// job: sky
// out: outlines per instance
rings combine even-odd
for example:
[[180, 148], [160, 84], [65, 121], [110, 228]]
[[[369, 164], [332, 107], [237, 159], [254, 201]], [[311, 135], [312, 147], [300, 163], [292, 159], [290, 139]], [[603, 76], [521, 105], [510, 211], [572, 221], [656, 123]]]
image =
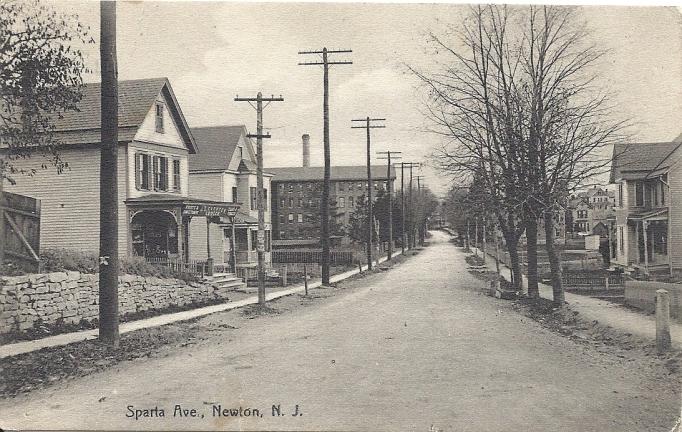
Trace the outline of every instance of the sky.
[[[468, 6], [452, 4], [323, 3], [119, 2], [117, 5], [119, 80], [167, 76], [190, 126], [244, 124], [255, 133], [256, 113], [246, 102], [233, 102], [234, 96], [254, 96], [260, 90], [265, 95], [282, 95], [285, 101], [272, 103], [264, 112], [264, 125], [273, 137], [264, 143], [265, 167], [301, 165], [301, 134], [311, 135], [311, 165], [323, 165], [322, 130], [322, 66], [298, 66], [298, 62], [319, 60], [316, 56], [298, 56], [300, 50], [353, 49], [353, 53], [333, 55], [334, 60], [350, 60], [354, 64], [333, 66], [330, 70], [330, 100], [331, 158], [333, 165], [358, 165], [366, 162], [366, 141], [364, 129], [351, 129], [351, 119], [369, 116], [386, 118], [386, 128], [372, 130], [372, 151], [401, 151], [404, 162], [422, 162], [441, 144], [440, 137], [426, 132], [423, 111], [423, 89], [405, 65], [427, 70], [434, 67], [426, 45], [428, 31], [440, 33], [449, 25], [456, 25], [465, 14]], [[633, 139], [641, 142], [668, 141], [682, 133], [682, 15], [678, 7], [601, 7], [585, 6], [581, 10], [597, 46], [610, 50], [599, 67], [600, 82], [616, 94], [617, 113], [634, 120]], [[99, 2], [60, 1], [52, 2], [59, 11], [78, 14], [81, 21], [89, 26], [96, 41], [99, 37]], [[440, 195], [446, 191], [449, 179], [428, 166], [422, 172], [429, 187]], [[87, 63], [93, 72], [86, 81], [99, 81], [99, 47], [95, 43], [84, 48]], [[386, 163], [374, 158], [372, 163]]]

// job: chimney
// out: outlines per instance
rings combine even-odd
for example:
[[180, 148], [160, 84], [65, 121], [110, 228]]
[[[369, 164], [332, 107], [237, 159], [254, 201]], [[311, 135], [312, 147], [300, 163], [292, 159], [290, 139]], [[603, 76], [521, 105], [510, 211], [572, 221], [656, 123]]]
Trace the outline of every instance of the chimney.
[[305, 167], [309, 167], [310, 165], [310, 138], [309, 134], [303, 134], [302, 137], [303, 157], [303, 161], [302, 166]]

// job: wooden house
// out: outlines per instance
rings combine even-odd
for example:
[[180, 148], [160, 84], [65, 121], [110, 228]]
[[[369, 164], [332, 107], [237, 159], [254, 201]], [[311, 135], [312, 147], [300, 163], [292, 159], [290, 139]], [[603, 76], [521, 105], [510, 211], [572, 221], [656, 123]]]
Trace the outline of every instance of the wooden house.
[[624, 268], [648, 273], [656, 271], [669, 271], [671, 274], [682, 269], [682, 167], [679, 162], [682, 157], [682, 142], [677, 140], [672, 142], [620, 144], [614, 146], [613, 160], [610, 180], [616, 187], [615, 219], [616, 247], [613, 263]]
[[[197, 152], [196, 144], [168, 80], [165, 78], [119, 81], [119, 96], [118, 201], [119, 251], [121, 256], [134, 255], [150, 258], [189, 258], [189, 223], [194, 218], [216, 222], [234, 212], [236, 205], [224, 202], [189, 198], [189, 156]], [[18, 176], [15, 185], [5, 185], [6, 190], [42, 200], [40, 249], [63, 248], [94, 252], [98, 252], [100, 215], [99, 200], [100, 176], [100, 100], [101, 86], [95, 83], [86, 85], [77, 111], [69, 111], [61, 118], [54, 119], [55, 133], [60, 142], [59, 151], [63, 160], [68, 163], [68, 169], [59, 174], [53, 169], [40, 167], [46, 162], [38, 157], [13, 162], [19, 167], [37, 172], [32, 176]]]
[[[257, 162], [252, 140], [247, 137], [246, 127], [242, 125], [191, 128], [199, 152], [189, 155], [190, 187], [189, 193], [192, 198], [218, 201], [237, 205], [238, 209], [233, 225], [231, 220], [225, 220], [220, 223], [209, 226], [198, 221], [190, 224], [190, 257], [197, 259], [204, 259], [210, 255], [216, 262], [229, 263], [236, 261], [236, 267], [257, 267], [257, 234], [258, 228], [257, 189]], [[270, 262], [271, 239], [271, 215], [269, 197], [271, 175], [266, 172], [263, 177], [265, 233], [264, 243], [266, 264]], [[208, 237], [208, 248], [203, 245]]]

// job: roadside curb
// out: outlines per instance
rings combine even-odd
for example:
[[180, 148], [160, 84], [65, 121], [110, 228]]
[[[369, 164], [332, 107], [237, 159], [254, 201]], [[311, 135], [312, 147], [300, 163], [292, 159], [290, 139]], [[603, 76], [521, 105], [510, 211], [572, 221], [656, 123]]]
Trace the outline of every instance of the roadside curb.
[[[258, 303], [258, 296], [254, 296], [238, 301], [218, 304], [195, 309], [167, 314], [139, 320], [122, 323], [119, 328], [120, 334], [142, 329], [156, 327], [177, 322], [185, 321], [220, 312], [227, 311]], [[0, 346], [0, 359], [14, 356], [50, 347], [61, 346], [82, 341], [96, 339], [98, 335], [98, 329], [93, 329], [50, 336], [45, 338], [8, 344]], [[266, 302], [305, 291], [305, 285], [301, 284], [288, 289], [272, 293], [266, 295]], [[356, 268], [330, 277], [330, 283], [340, 282], [361, 272]], [[313, 289], [321, 286], [321, 280], [308, 284], [308, 289]], [[388, 257], [384, 256], [375, 261], [375, 265], [386, 262]], [[400, 256], [402, 251], [394, 252], [393, 257]], [[363, 265], [361, 270], [365, 272], [369, 266]]]

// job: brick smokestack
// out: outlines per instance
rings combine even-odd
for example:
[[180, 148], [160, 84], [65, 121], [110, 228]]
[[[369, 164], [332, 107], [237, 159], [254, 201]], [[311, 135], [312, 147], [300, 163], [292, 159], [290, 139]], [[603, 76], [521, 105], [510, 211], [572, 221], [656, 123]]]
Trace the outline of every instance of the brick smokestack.
[[303, 156], [302, 161], [303, 159], [302, 166], [305, 167], [309, 167], [310, 165], [310, 138], [309, 134], [303, 134], [302, 137], [302, 147], [303, 152], [302, 154]]

